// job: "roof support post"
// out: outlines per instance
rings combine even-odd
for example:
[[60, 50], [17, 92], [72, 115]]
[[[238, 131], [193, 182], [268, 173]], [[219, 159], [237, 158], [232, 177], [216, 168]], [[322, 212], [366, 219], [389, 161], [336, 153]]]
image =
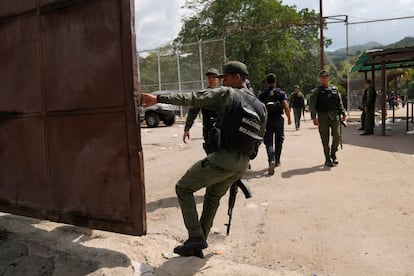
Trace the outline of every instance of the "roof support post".
[[386, 87], [386, 68], [384, 58], [381, 64], [381, 80], [382, 84], [381, 101], [381, 106], [382, 110], [381, 114], [382, 120], [382, 136], [385, 136], [386, 134], [386, 92], [387, 94]]
[[372, 66], [371, 77], [372, 85], [375, 89], [376, 85], [375, 72], [374, 66]]

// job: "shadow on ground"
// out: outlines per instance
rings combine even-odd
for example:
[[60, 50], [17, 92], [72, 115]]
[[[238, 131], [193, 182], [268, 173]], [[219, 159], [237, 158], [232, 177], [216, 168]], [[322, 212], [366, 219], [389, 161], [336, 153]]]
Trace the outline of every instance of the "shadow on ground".
[[165, 262], [159, 267], [154, 269], [154, 275], [160, 275], [164, 276], [169, 275], [173, 276], [177, 275], [184, 276], [191, 276], [198, 273], [205, 274], [202, 272], [210, 268], [206, 265], [208, 261], [214, 254], [212, 253], [205, 256], [203, 260], [197, 257], [181, 257], [173, 258], [169, 259]]
[[281, 176], [284, 178], [290, 178], [294, 176], [311, 174], [316, 172], [323, 171], [328, 171], [332, 168], [331, 167], [327, 167], [323, 165], [319, 165], [315, 166], [307, 168], [302, 168], [285, 171], [281, 173]]
[[[157, 200], [152, 202], [147, 203], [146, 208], [148, 213], [156, 211], [157, 209], [179, 207], [179, 205], [177, 197], [169, 197], [171, 198], [166, 198]], [[204, 196], [202, 196], [196, 195], [198, 196], [194, 196], [196, 203], [197, 204], [202, 203], [204, 199]]]
[[[61, 226], [49, 231], [47, 231], [33, 226], [42, 222], [39, 220], [10, 215], [0, 217], [0, 275], [30, 275], [34, 276], [39, 275], [86, 275], [102, 268], [127, 267], [131, 265], [130, 259], [122, 253], [106, 249], [87, 247], [81, 244], [83, 242], [100, 237], [91, 235], [91, 230], [84, 228], [72, 226]], [[15, 231], [12, 229], [19, 229]]]
[[387, 124], [387, 127], [391, 127], [393, 131], [387, 130], [387, 136], [381, 136], [381, 126], [375, 128], [374, 135], [364, 136], [359, 135], [360, 131], [356, 130], [359, 128], [359, 124], [349, 124], [347, 128], [342, 128], [343, 134], [343, 146], [350, 145], [375, 149], [385, 151], [392, 152], [396, 152], [406, 154], [414, 154], [414, 135], [406, 135], [405, 123], [397, 123], [393, 124]]
[[243, 175], [243, 179], [249, 180], [252, 179], [266, 177], [270, 177], [270, 175], [268, 173], [268, 168], [264, 168], [264, 169], [256, 171], [250, 170], [249, 170]]

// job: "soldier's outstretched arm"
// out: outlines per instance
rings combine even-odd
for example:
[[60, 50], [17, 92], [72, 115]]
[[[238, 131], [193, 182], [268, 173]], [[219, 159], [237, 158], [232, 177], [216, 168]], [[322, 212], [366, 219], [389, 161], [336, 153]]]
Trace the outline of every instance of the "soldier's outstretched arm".
[[238, 93], [231, 88], [227, 87], [219, 87], [221, 88], [210, 89], [197, 92], [185, 93], [180, 93], [168, 95], [157, 95], [157, 102], [177, 105], [190, 106], [202, 108], [206, 108], [213, 111], [217, 112], [219, 114], [225, 114], [226, 110], [232, 104], [234, 97], [234, 93]]
[[141, 105], [145, 107], [149, 107], [157, 103], [157, 97], [151, 94], [145, 93], [141, 93]]

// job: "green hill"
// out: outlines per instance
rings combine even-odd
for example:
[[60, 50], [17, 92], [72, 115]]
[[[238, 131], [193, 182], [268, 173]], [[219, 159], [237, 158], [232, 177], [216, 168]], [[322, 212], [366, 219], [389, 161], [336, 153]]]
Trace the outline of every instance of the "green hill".
[[[358, 55], [364, 51], [374, 49], [400, 48], [410, 46], [414, 46], [414, 37], [406, 37], [401, 40], [397, 42], [387, 45], [383, 45], [379, 43], [375, 42], [369, 42], [361, 45], [357, 45], [349, 47], [349, 51], [350, 55]], [[341, 48], [335, 51], [327, 51], [326, 53], [332, 60], [337, 61], [341, 61], [346, 59], [346, 48]]]
[[385, 48], [399, 48], [403, 47], [414, 46], [414, 37], [406, 37], [401, 40], [395, 43], [387, 45]]

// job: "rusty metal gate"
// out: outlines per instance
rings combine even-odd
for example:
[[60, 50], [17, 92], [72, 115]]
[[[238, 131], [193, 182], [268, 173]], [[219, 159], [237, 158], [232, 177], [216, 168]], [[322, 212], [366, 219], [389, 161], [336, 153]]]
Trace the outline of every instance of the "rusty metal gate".
[[146, 228], [142, 149], [139, 128], [135, 119], [135, 111], [132, 93], [136, 75], [135, 35], [133, 30], [134, 12], [133, 0], [22, 0], [18, 1], [0, 0], [0, 211], [41, 218], [83, 226], [136, 235], [145, 234]]

